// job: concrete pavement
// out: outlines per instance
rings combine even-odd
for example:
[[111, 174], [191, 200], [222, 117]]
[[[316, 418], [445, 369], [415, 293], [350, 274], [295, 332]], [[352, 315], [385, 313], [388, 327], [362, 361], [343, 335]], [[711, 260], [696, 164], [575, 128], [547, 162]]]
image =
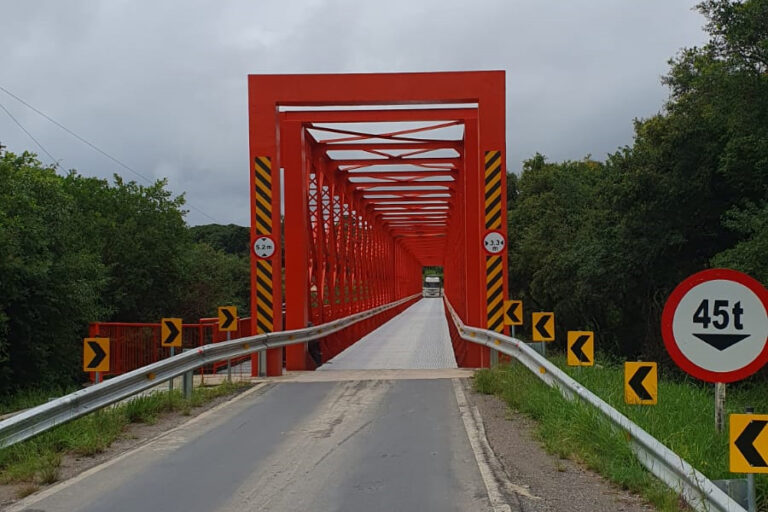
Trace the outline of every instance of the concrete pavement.
[[462, 511], [509, 510], [493, 507], [460, 413], [454, 388], [456, 379], [408, 380], [369, 380], [357, 381], [265, 384], [223, 407], [216, 408], [133, 452], [17, 503], [11, 511], [76, 512], [158, 510], [170, 512], [293, 511], [319, 510], [338, 511], [373, 511], [418, 510]]

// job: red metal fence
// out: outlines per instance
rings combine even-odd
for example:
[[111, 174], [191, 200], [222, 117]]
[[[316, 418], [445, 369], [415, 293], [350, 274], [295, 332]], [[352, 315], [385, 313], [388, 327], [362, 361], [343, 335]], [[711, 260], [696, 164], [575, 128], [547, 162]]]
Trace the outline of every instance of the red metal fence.
[[[92, 322], [89, 327], [89, 337], [110, 337], [110, 371], [104, 375], [119, 375], [166, 358], [170, 356], [170, 349], [160, 346], [160, 323]], [[357, 323], [319, 340], [308, 350], [306, 369], [315, 369], [317, 364], [313, 356], [321, 363], [326, 362], [350, 346], [359, 339], [395, 316], [414, 303], [416, 299]], [[196, 323], [182, 325], [182, 349], [190, 349], [213, 343], [226, 341], [228, 333], [218, 330], [218, 318], [203, 318]], [[251, 317], [239, 318], [237, 331], [231, 332], [231, 340], [251, 335]], [[224, 360], [200, 369], [200, 373], [216, 373], [228, 363]], [[251, 374], [256, 375], [256, 361], [249, 355], [231, 361], [233, 365], [252, 359], [254, 365]], [[319, 315], [315, 320], [316, 325], [323, 323]], [[326, 306], [328, 317], [332, 314], [330, 306]]]
[[[105, 375], [119, 375], [166, 358], [170, 356], [170, 348], [162, 347], [160, 341], [160, 323], [92, 322], [89, 326], [89, 337], [110, 337], [110, 371]], [[214, 318], [202, 318], [198, 323], [182, 324], [182, 349], [189, 349], [226, 340], [226, 332], [218, 330], [218, 320]], [[231, 333], [232, 339], [251, 335], [251, 326], [250, 317], [238, 319], [238, 330]], [[227, 365], [225, 360], [207, 368], [201, 368], [201, 372], [214, 373], [222, 366]]]

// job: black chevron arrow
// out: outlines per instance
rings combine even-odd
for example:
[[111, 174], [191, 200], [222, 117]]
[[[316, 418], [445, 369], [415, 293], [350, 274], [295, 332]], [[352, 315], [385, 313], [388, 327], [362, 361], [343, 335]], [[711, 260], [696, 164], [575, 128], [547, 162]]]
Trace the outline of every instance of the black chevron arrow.
[[629, 385], [641, 400], [652, 400], [653, 398], [651, 395], [643, 385], [643, 381], [651, 371], [653, 367], [651, 366], [640, 366], [638, 369], [629, 381]]
[[87, 366], [89, 368], [95, 368], [99, 366], [101, 362], [105, 359], [106, 353], [98, 342], [94, 341], [87, 341], [89, 346], [94, 353], [94, 357]]
[[220, 327], [222, 329], [228, 329], [232, 324], [235, 319], [234, 317], [228, 309], [222, 309], [222, 313], [226, 318], [225, 320]]
[[589, 335], [580, 335], [575, 341], [571, 349], [574, 354], [581, 363], [589, 363], [590, 361], [587, 355], [583, 352], [583, 348], [585, 344], [589, 341], [590, 337]]
[[166, 345], [172, 344], [180, 332], [174, 323], [170, 321], [165, 321], [165, 324], [168, 329], [168, 335], [162, 343]]
[[535, 327], [541, 335], [542, 338], [548, 339], [553, 337], [546, 329], [546, 324], [552, 316], [548, 315], [542, 315], [539, 320], [536, 324]]
[[512, 322], [516, 323], [520, 322], [520, 319], [517, 314], [520, 304], [519, 302], [514, 302], [516, 303], [512, 303], [507, 313]]
[[722, 351], [752, 335], [749, 334], [701, 334], [693, 333], [693, 335], [720, 351]]
[[764, 420], [752, 420], [742, 432], [734, 443], [751, 467], [768, 467], [768, 464], [754, 446], [754, 442], [761, 433], [768, 422]]

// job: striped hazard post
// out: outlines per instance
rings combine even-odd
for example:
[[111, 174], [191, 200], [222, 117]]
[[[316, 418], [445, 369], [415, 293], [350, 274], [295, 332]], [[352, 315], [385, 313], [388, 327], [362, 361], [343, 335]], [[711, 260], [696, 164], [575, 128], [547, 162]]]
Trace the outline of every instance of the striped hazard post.
[[256, 288], [255, 292], [257, 334], [272, 332], [274, 328], [273, 285], [273, 268], [272, 257], [275, 251], [275, 243], [272, 237], [272, 175], [271, 158], [266, 156], [256, 156], [254, 166], [255, 208], [254, 223], [257, 233], [253, 249], [257, 258], [256, 265]]
[[256, 278], [257, 284], [256, 288], [257, 320], [257, 334], [272, 332], [274, 327], [273, 316], [273, 293], [272, 284], [273, 272], [271, 260], [257, 260], [256, 273]]
[[503, 260], [506, 241], [502, 231], [502, 160], [500, 151], [485, 151], [485, 172], [484, 189], [485, 221], [486, 234], [484, 238], [484, 246], [486, 253], [487, 329], [502, 332], [504, 328], [503, 306], [504, 302], [503, 283]]

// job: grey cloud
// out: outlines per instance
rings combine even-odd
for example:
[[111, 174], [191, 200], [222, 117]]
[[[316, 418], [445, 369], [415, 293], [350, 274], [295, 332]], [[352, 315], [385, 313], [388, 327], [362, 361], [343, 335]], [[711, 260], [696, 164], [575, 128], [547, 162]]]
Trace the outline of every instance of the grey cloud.
[[[507, 77], [508, 165], [519, 170], [522, 160], [539, 151], [555, 160], [580, 158], [589, 153], [599, 158], [632, 140], [632, 118], [651, 115], [660, 109], [667, 94], [658, 81], [667, 68], [666, 61], [682, 47], [701, 44], [703, 19], [691, 9], [695, 2], [590, 0], [586, 1], [522, 0], [465, 2], [444, 0], [368, 2], [348, 0], [264, 1], [50, 1], [2, 2], [0, 12], [6, 21], [0, 34], [0, 83], [149, 178], [167, 176], [174, 192], [186, 192], [188, 201], [221, 222], [248, 223], [247, 73], [365, 72], [506, 69]], [[116, 171], [130, 179], [138, 179], [0, 92], [0, 99], [66, 168], [78, 168], [83, 174], [107, 177]], [[37, 148], [4, 113], [0, 111], [0, 140], [14, 151]], [[187, 218], [192, 224], [211, 222], [193, 209]]]

